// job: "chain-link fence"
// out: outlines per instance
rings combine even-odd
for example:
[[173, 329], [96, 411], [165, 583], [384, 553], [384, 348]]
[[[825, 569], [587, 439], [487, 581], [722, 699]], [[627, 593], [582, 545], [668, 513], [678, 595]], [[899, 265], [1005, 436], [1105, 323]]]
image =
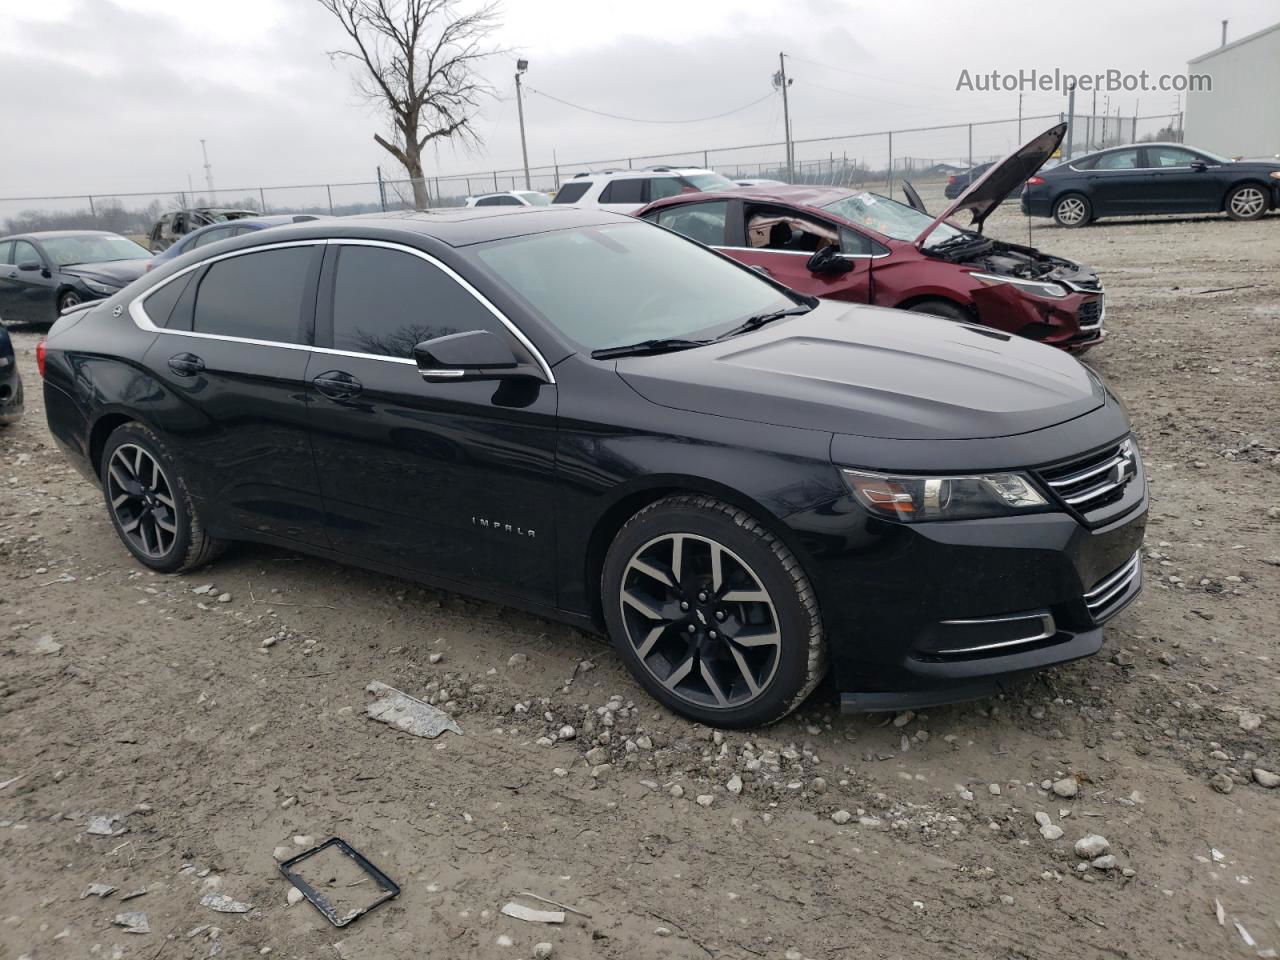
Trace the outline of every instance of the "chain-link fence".
[[[693, 166], [713, 169], [733, 179], [756, 178], [801, 183], [892, 188], [895, 180], [905, 177], [922, 182], [945, 179], [951, 173], [1003, 157], [1042, 129], [1065, 118], [1061, 113], [797, 140], [792, 143], [792, 162], [788, 165], [785, 141], [615, 157], [529, 168], [529, 187], [551, 193], [564, 181], [582, 172], [662, 166]], [[338, 216], [416, 208], [414, 181], [380, 179], [358, 182], [129, 193], [84, 193], [47, 197], [0, 198], [0, 219], [4, 234], [47, 229], [103, 229], [137, 237], [145, 236], [162, 213], [190, 207], [218, 207], [264, 213], [312, 213]], [[1070, 137], [1072, 154], [1130, 142], [1181, 139], [1181, 115], [1122, 116], [1074, 115]], [[521, 168], [426, 177], [419, 185], [428, 206], [457, 206], [476, 194], [525, 188], [525, 171]]]

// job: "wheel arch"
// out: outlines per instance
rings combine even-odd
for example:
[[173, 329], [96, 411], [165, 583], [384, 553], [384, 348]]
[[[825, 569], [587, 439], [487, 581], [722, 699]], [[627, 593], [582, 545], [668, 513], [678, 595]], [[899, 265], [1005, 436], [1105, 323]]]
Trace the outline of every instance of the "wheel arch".
[[1227, 186], [1223, 192], [1219, 208], [1224, 213], [1227, 209], [1227, 202], [1231, 194], [1240, 187], [1253, 186], [1260, 189], [1267, 204], [1267, 210], [1277, 209], [1274, 199], [1274, 195], [1270, 185], [1263, 180], [1253, 177], [1249, 177], [1234, 182]]
[[632, 516], [651, 504], [670, 496], [689, 494], [712, 496], [744, 511], [785, 544], [807, 571], [810, 567], [806, 560], [807, 553], [792, 530], [779, 518], [758, 501], [734, 488], [704, 477], [672, 474], [647, 476], [640, 482], [616, 491], [610, 503], [597, 518], [591, 530], [584, 559], [591, 618], [600, 630], [604, 631], [603, 600], [599, 586], [606, 555], [617, 534]]
[[925, 303], [936, 301], [944, 302], [965, 311], [975, 323], [979, 322], [976, 307], [971, 300], [962, 299], [947, 292], [931, 292], [912, 295], [894, 305], [895, 309], [908, 310]]
[[155, 433], [159, 433], [155, 426], [135, 411], [117, 407], [108, 407], [99, 413], [91, 423], [88, 436], [87, 451], [89, 462], [95, 476], [101, 476], [101, 461], [107, 439], [119, 427], [132, 422], [138, 423]]

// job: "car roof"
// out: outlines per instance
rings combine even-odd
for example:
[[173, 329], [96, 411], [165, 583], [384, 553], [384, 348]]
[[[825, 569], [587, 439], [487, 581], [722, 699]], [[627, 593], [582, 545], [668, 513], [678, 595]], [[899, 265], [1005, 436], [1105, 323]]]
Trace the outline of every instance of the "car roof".
[[641, 169], [610, 169], [580, 172], [562, 182], [561, 186], [580, 179], [602, 178], [606, 177], [618, 179], [670, 175], [687, 175], [716, 173], [704, 168], [664, 166]]
[[16, 239], [34, 239], [38, 240], [80, 236], [120, 236], [112, 231], [94, 230], [52, 230], [50, 231], [36, 231], [0, 237], [0, 241]]
[[732, 191], [716, 191], [682, 194], [653, 202], [650, 206], [654, 208], [718, 199], [747, 199], [766, 202], [771, 201], [796, 206], [820, 207], [858, 192], [848, 188], [819, 185], [791, 185], [781, 184], [740, 187]]
[[[372, 235], [431, 238], [455, 248], [494, 240], [587, 226], [636, 222], [634, 218], [597, 209], [572, 207], [533, 207], [495, 206], [491, 207], [453, 207], [329, 218], [284, 226], [256, 239], [256, 243], [275, 243], [292, 238], [299, 239], [321, 236], [358, 238]], [[249, 239], [247, 235], [226, 242], [237, 243]]]

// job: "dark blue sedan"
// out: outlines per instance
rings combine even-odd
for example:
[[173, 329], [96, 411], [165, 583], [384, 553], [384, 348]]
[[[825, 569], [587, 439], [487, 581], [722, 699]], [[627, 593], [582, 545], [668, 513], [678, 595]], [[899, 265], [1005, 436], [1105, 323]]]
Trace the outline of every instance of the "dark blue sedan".
[[272, 227], [318, 219], [320, 215], [304, 214], [284, 214], [240, 219], [210, 224], [184, 235], [160, 253], [156, 254], [145, 268], [149, 271], [162, 263], [192, 250], [221, 240]]

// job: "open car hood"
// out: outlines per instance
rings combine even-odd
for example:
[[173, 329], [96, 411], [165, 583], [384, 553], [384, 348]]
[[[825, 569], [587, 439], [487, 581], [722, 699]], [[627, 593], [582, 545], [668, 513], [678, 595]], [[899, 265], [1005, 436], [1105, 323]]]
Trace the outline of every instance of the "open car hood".
[[1036, 173], [1058, 148], [1066, 133], [1068, 125], [1064, 122], [1048, 129], [993, 166], [979, 178], [923, 230], [915, 240], [915, 245], [920, 248], [939, 224], [963, 211], [968, 211], [972, 218], [972, 224], [980, 231], [985, 220], [1019, 185]]

